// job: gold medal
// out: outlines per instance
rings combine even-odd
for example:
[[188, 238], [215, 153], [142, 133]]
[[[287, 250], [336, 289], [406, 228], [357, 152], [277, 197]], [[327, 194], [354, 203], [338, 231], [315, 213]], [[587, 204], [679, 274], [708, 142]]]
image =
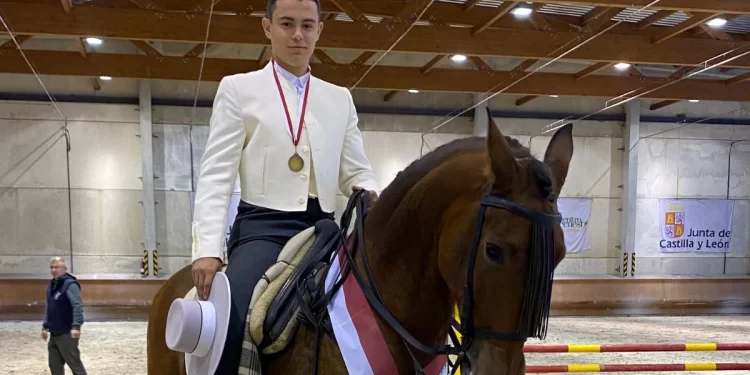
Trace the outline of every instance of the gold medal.
[[295, 151], [294, 155], [291, 156], [288, 161], [288, 165], [290, 169], [294, 172], [298, 172], [302, 170], [304, 166], [304, 161]]

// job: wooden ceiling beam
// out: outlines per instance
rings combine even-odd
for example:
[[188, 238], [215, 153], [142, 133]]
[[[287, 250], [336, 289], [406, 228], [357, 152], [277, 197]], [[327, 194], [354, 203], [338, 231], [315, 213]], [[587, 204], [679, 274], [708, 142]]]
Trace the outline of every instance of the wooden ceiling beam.
[[197, 44], [182, 57], [197, 57], [203, 54], [204, 50], [208, 47], [210, 46], [210, 44], [200, 43], [198, 44]]
[[327, 0], [335, 5], [338, 9], [344, 13], [351, 19], [355, 22], [370, 22], [368, 18], [358, 8], [349, 0]]
[[[603, 16], [608, 16], [611, 18], [609, 15], [611, 8], [603, 7], [598, 7], [588, 12], [588, 13], [583, 16], [582, 24], [585, 25], [589, 24], [593, 20]], [[618, 9], [618, 12], [622, 10]]]
[[140, 40], [132, 40], [131, 42], [140, 50], [150, 56], [161, 56], [163, 55], [152, 46], [148, 42]]
[[29, 35], [17, 35], [19, 36], [15, 36], [15, 41], [12, 39], [9, 40], [0, 45], [0, 53], [2, 53], [2, 50], [12, 49], [16, 49], [19, 47], [15, 44], [18, 43], [18, 45], [24, 45], [22, 44], [33, 37]]
[[[420, 74], [425, 75], [430, 73], [435, 67], [439, 61], [443, 59], [447, 55], [436, 55], [429, 61], [425, 65], [420, 68]], [[400, 90], [393, 90], [383, 96], [383, 101], [387, 102], [391, 100]]]
[[655, 44], [660, 43], [676, 36], [701, 24], [716, 16], [714, 13], [693, 13], [690, 18], [676, 25], [666, 29], [657, 34], [652, 37], [652, 42]]
[[[470, 27], [486, 23], [494, 8], [480, 7], [464, 12], [461, 4], [441, 2], [434, 2], [421, 18], [434, 24], [450, 24]], [[403, 9], [404, 3], [400, 1], [372, 1], [364, 3], [357, 4], [361, 12], [369, 16], [380, 17], [390, 20], [397, 16]], [[492, 28], [530, 28], [527, 20], [506, 17], [494, 23]], [[579, 17], [560, 15], [549, 15], [545, 16], [562, 25], [575, 25], [579, 23]], [[160, 10], [160, 14], [177, 15], [189, 20], [194, 19], [200, 19], [203, 23], [207, 14], [186, 14], [173, 11], [166, 11]], [[97, 6], [91, 8], [102, 9], [117, 13], [123, 10], [139, 9], [136, 4], [128, 2], [128, 7], [108, 7], [96, 2]], [[20, 2], [4, 2], [8, 0], [0, 0], [3, 8], [10, 5], [38, 6], [49, 7], [47, 4], [35, 2], [24, 4]], [[330, 11], [323, 14], [336, 14], [342, 11], [325, 1], [322, 6], [326, 9], [326, 4]], [[215, 15], [220, 14], [227, 16], [235, 11], [226, 10], [224, 14], [215, 8]], [[241, 17], [247, 17], [250, 13], [236, 13]], [[262, 7], [257, 9], [264, 10], [266, 0], [262, 0]], [[243, 9], [251, 8], [256, 9], [251, 6], [244, 6]], [[54, 6], [55, 10], [59, 12], [59, 6]], [[152, 9], [140, 8], [144, 10], [156, 11]], [[250, 4], [258, 0], [249, 0]]]
[[[677, 11], [684, 10], [698, 12], [723, 13], [736, 14], [750, 14], [750, 2], [743, 0], [662, 0], [650, 6], [648, 9], [657, 10], [670, 10]], [[535, 3], [552, 4], [558, 4], [563, 3], [571, 5], [598, 6], [603, 7], [631, 8], [635, 8], [634, 0], [534, 0]], [[642, 1], [641, 7], [648, 5], [652, 1]]]
[[[718, 40], [730, 41], [734, 39], [727, 33], [720, 30], [715, 29], [711, 27], [704, 22], [699, 24], [695, 30], [700, 34], [701, 32], [705, 33], [712, 38]], [[693, 14], [690, 11], [683, 12], [688, 16], [692, 18]]]
[[677, 12], [670, 10], [660, 10], [655, 13], [651, 15], [640, 21], [637, 25], [639, 29], [644, 29], [667, 17]]
[[494, 12], [496, 13], [488, 20], [482, 24], [474, 27], [472, 30], [472, 36], [477, 35], [491, 26], [501, 18], [503, 17], [513, 8], [520, 2], [516, 1], [508, 1], [499, 6]]
[[664, 100], [653, 104], [648, 108], [651, 110], [657, 110], [676, 103], [680, 102], [680, 100]]
[[537, 96], [539, 95], [528, 95], [516, 100], [515, 105], [517, 106], [521, 106], [539, 97]]
[[573, 77], [576, 81], [577, 80], [581, 79], [593, 74], [598, 71], [606, 67], [611, 65], [611, 63], [605, 62], [600, 62], [591, 65], [574, 74]]
[[[734, 14], [750, 14], [750, 2], [743, 0], [662, 0], [647, 8], [654, 10], [668, 10], [677, 11], [684, 10], [698, 12], [704, 12]], [[214, 6], [214, 10], [220, 12], [235, 12], [246, 13], [250, 11], [263, 11], [266, 6], [267, 0], [223, 0]], [[633, 0], [534, 0], [534, 3], [549, 4], [564, 4], [603, 7], [634, 8], [638, 2]], [[199, 12], [207, 12], [210, 6], [209, 0], [148, 0], [164, 9]], [[353, 4], [365, 14], [370, 14], [371, 9], [377, 8], [382, 9], [392, 9], [403, 5], [402, 1], [351, 0]], [[451, 4], [457, 6], [458, 13], [475, 11], [486, 12], [487, 7], [477, 6], [480, 0], [470, 0], [464, 4]], [[321, 1], [324, 12], [340, 11], [335, 5], [328, 1]], [[642, 7], [651, 2], [640, 1]]]
[[271, 59], [272, 53], [270, 45], [267, 45], [262, 48], [257, 61], [258, 61], [258, 67], [262, 67], [263, 66]]
[[[83, 76], [87, 77], [104, 75], [119, 78], [182, 80], [194, 80], [201, 63], [199, 59], [186, 59], [182, 57], [110, 54], [100, 53], [90, 54], [84, 59], [76, 52], [26, 50], [25, 53], [42, 75]], [[494, 71], [492, 78], [482, 71], [471, 69], [432, 69], [429, 75], [423, 75], [419, 67], [374, 66], [358, 85], [359, 89], [405, 90], [412, 89], [442, 92], [482, 93], [492, 90], [498, 83], [513, 81], [512, 73], [507, 71]], [[505, 94], [522, 95], [547, 95], [605, 97], [611, 98], [646, 87], [664, 85], [665, 78], [594, 75], [576, 81], [570, 74], [552, 73], [536, 73], [506, 89]], [[745, 82], [728, 85], [722, 80], [686, 79], [644, 95], [643, 98], [680, 100], [691, 99], [729, 101], [746, 101], [750, 83]], [[259, 67], [257, 60], [207, 58], [204, 63], [203, 80], [207, 82], [217, 82], [227, 75], [254, 70]], [[369, 67], [364, 65], [343, 69], [339, 66], [324, 64], [310, 64], [317, 77], [347, 88], [354, 84]], [[0, 73], [29, 74], [29, 69], [22, 55], [18, 51], [8, 50], [3, 57]]]
[[361, 65], [366, 63], [371, 57], [375, 55], [375, 52], [371, 51], [366, 51], [362, 53], [359, 56], [353, 60], [351, 64], [354, 65]]
[[64, 12], [69, 14], [72, 8], [71, 0], [60, 0]]
[[464, 6], [464, 11], [468, 11], [476, 7], [481, 0], [467, 0]]
[[[167, 41], [191, 43], [204, 43], [205, 30], [194, 26], [203, 22], [206, 16], [198, 15], [188, 20], [183, 15], [132, 9], [113, 10], [96, 7], [75, 7], [69, 15], [54, 7], [15, 3], [3, 4], [3, 13], [18, 34], [35, 35], [57, 35], [73, 37], [87, 37], [93, 35], [102, 35], [115, 39]], [[457, 54], [534, 59], [550, 58], [550, 53], [558, 50], [573, 40], [580, 39], [580, 33], [556, 32], [553, 39], [548, 32], [519, 29], [489, 29], [472, 37], [470, 28], [436, 27], [415, 27], [393, 48], [392, 52], [411, 52], [441, 54]], [[726, 42], [703, 38], [674, 37], [655, 45], [641, 35], [607, 33], [599, 36], [565, 56], [564, 60], [607, 62], [622, 62], [668, 65], [696, 65], [735, 48]], [[355, 49], [368, 51], [385, 51], [392, 37], [406, 30], [407, 25], [345, 22], [333, 21], [328, 24], [316, 47], [327, 49]], [[265, 45], [269, 42], [261, 30], [261, 18], [215, 14], [208, 43], [232, 43]], [[750, 56], [728, 62], [724, 67], [750, 68]]]
[[315, 49], [313, 53], [313, 54], [321, 63], [328, 64], [337, 65], [336, 61], [323, 51], [323, 50], [319, 49]]
[[725, 81], [727, 85], [732, 85], [743, 82], [750, 81], [750, 71], [749, 73], [745, 73], [732, 78], [728, 79]]

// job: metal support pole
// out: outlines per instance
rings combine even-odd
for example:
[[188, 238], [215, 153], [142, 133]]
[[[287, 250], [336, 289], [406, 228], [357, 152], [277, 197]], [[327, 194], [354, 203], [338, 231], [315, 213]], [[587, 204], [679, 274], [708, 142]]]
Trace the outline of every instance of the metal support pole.
[[[474, 108], [474, 114], [473, 135], [475, 136], [486, 137], [488, 130], [488, 126], [489, 120], [487, 114], [487, 100]], [[482, 100], [486, 98], [486, 95], [482, 94], [474, 94], [474, 104], [478, 103]]]
[[140, 87], [139, 94], [140, 128], [142, 171], [143, 200], [142, 200], [144, 223], [144, 248], [148, 253], [148, 271], [143, 276], [153, 275], [157, 273], [154, 267], [153, 253], [156, 249], [155, 197], [154, 188], [153, 146], [152, 117], [152, 102], [150, 81], [142, 79], [139, 83]]
[[[628, 269], [629, 264], [634, 265], [636, 232], [635, 228], [638, 172], [638, 147], [641, 107], [641, 102], [633, 99], [625, 104], [626, 118], [624, 129], [622, 150], [623, 154], [622, 163], [621, 218], [619, 258], [622, 262], [622, 268], [619, 273], [624, 277], [633, 274], [633, 268]], [[631, 259], [628, 263], [628, 254]]]

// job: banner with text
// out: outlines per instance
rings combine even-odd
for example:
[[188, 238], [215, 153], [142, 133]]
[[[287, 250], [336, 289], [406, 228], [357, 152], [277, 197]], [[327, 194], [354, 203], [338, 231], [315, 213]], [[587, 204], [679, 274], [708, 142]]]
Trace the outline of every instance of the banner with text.
[[661, 234], [659, 242], [660, 252], [729, 252], [730, 248], [733, 207], [734, 202], [730, 200], [702, 199], [660, 199], [660, 219]]
[[558, 209], [562, 217], [561, 227], [563, 229], [566, 247], [568, 253], [573, 253], [590, 250], [590, 244], [588, 226], [592, 205], [592, 199], [570, 198], [558, 198]]

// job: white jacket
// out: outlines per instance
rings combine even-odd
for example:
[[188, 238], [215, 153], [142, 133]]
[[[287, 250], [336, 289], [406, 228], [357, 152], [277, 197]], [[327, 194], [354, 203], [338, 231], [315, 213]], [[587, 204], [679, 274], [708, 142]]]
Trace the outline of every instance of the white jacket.
[[[308, 204], [310, 158], [313, 158], [317, 195], [322, 209], [327, 212], [334, 212], [338, 190], [348, 197], [354, 185], [370, 190], [380, 191], [380, 186], [365, 153], [361, 134], [357, 126], [358, 116], [350, 93], [347, 89], [334, 85], [311, 76], [306, 115], [301, 138], [297, 150], [305, 162], [303, 170], [295, 173], [288, 168], [287, 161], [295, 152], [283, 107], [273, 75], [271, 62], [258, 71], [227, 76], [222, 79], [215, 97], [208, 138], [197, 182], [192, 230], [193, 243], [192, 260], [207, 257], [223, 258], [222, 250], [225, 236], [228, 207], [238, 173], [242, 200], [251, 204], [283, 211], [304, 211]], [[296, 134], [299, 120], [297, 91], [283, 76], [279, 76]]]

